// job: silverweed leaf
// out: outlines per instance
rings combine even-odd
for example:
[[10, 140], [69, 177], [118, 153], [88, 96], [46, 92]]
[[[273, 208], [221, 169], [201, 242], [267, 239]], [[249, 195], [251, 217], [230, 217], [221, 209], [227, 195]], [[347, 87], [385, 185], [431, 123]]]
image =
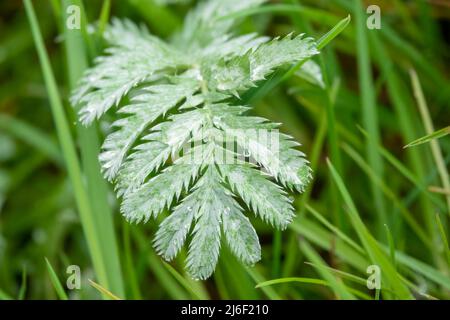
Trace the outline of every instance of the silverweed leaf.
[[[72, 105], [80, 107], [79, 120], [87, 126], [113, 108], [118, 119], [111, 124], [112, 132], [105, 138], [99, 158], [105, 178], [115, 184], [117, 194], [121, 199], [121, 213], [131, 222], [147, 221], [166, 210], [172, 213], [161, 223], [153, 242], [156, 251], [167, 261], [174, 259], [188, 238], [190, 239], [186, 267], [191, 276], [196, 279], [207, 279], [213, 273], [219, 257], [222, 234], [231, 250], [242, 263], [252, 266], [261, 258], [261, 250], [257, 235], [245, 212], [250, 211], [277, 229], [285, 229], [295, 216], [288, 192], [295, 191], [302, 192], [311, 178], [311, 171], [303, 153], [296, 148], [300, 145], [289, 136], [278, 132], [278, 125], [263, 118], [245, 115], [250, 108], [239, 104], [239, 96], [247, 90], [258, 85], [278, 68], [307, 60], [319, 53], [313, 39], [301, 35], [270, 39], [253, 34], [233, 37], [231, 31], [236, 19], [219, 19], [236, 11], [260, 5], [264, 0], [211, 0], [202, 2], [187, 15], [183, 29], [170, 44], [150, 34], [146, 28], [138, 26], [130, 21], [114, 19], [107, 29], [105, 36], [109, 46], [104, 55], [96, 59], [94, 67], [87, 71], [71, 98]], [[261, 133], [274, 132], [276, 141], [261, 139]]]

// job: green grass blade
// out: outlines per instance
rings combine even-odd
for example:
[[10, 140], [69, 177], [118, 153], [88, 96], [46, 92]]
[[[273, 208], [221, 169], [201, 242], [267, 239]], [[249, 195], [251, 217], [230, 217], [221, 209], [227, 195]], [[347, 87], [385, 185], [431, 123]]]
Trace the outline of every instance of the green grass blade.
[[[339, 299], [350, 300], [354, 300], [355, 298], [347, 289], [341, 280], [336, 278], [329, 270], [325, 269], [318, 269], [317, 271], [321, 276], [329, 285]], [[319, 265], [324, 265], [326, 264], [316, 251], [305, 241], [301, 241], [300, 246], [301, 250], [305, 253], [306, 257], [314, 264]]]
[[[386, 79], [386, 83], [389, 97], [395, 110], [399, 126], [400, 133], [405, 141], [412, 141], [417, 131], [415, 125], [417, 122], [411, 109], [412, 102], [410, 99], [409, 94], [393, 64], [383, 42], [378, 37], [377, 33], [370, 33], [370, 37], [373, 48], [377, 53], [376, 57], [378, 65]], [[433, 241], [437, 241], [435, 230], [434, 217], [434, 211], [431, 203], [425, 195], [420, 195], [420, 203], [423, 214], [424, 223], [427, 229], [428, 237]], [[425, 157], [419, 153], [417, 149], [408, 149], [407, 156], [412, 169], [416, 174], [420, 181], [425, 182], [426, 173], [431, 169], [426, 167], [427, 162]], [[440, 255], [435, 248], [431, 248], [430, 252], [436, 263], [440, 264], [439, 260], [441, 259]]]
[[45, 258], [46, 265], [49, 276], [52, 284], [60, 300], [68, 300], [68, 297], [58, 277], [51, 264], [47, 258]]
[[281, 261], [282, 249], [282, 234], [280, 230], [275, 230], [273, 233], [274, 237], [273, 244], [273, 248], [272, 253], [273, 251], [272, 275], [275, 279], [276, 278], [280, 276]]
[[335, 23], [334, 16], [323, 10], [316, 9], [316, 8], [298, 5], [288, 4], [270, 4], [263, 6], [245, 9], [246, 10], [240, 10], [224, 16], [218, 18], [217, 21], [221, 21], [229, 19], [237, 19], [260, 14], [264, 14], [268, 13], [273, 14], [285, 14], [289, 15], [293, 13], [300, 13], [306, 15], [304, 16], [312, 17], [318, 20], [324, 20], [330, 23]]
[[[120, 296], [124, 296], [124, 288], [114, 227], [112, 211], [108, 203], [108, 188], [106, 183], [102, 176], [98, 156], [100, 149], [100, 144], [96, 126], [85, 127], [81, 123], [77, 122], [76, 126], [79, 139], [83, 170], [86, 177], [86, 182], [96, 229], [97, 236], [100, 244], [104, 262], [108, 267], [108, 285], [101, 284], [106, 288], [114, 292]], [[64, 23], [65, 45], [68, 71], [69, 85], [71, 89], [75, 88], [84, 71], [88, 67], [87, 52], [83, 39], [83, 31], [86, 27], [85, 23], [80, 30], [69, 30]], [[81, 0], [63, 0], [63, 6], [77, 5], [78, 7], [83, 8], [83, 4]], [[86, 21], [85, 17], [82, 21]]]
[[102, 295], [107, 297], [111, 300], [123, 300], [114, 294], [110, 291], [98, 284], [90, 279], [89, 280], [90, 285], [100, 292]]
[[[278, 284], [297, 282], [298, 283], [308, 284], [312, 284], [324, 286], [328, 286], [329, 288], [330, 284], [326, 281], [321, 279], [302, 277], [286, 277], [288, 278], [283, 278], [275, 279], [259, 283], [256, 287], [257, 288], [266, 288], [266, 287]], [[347, 288], [348, 291], [354, 295], [359, 297], [363, 299], [369, 300], [372, 298], [371, 297], [357, 290], [355, 290], [351, 288]]]
[[22, 271], [21, 284], [19, 290], [18, 296], [18, 300], [24, 300], [26, 295], [27, 289], [27, 274], [26, 267], [23, 267]]
[[405, 266], [409, 268], [414, 272], [418, 273], [426, 277], [447, 290], [450, 290], [450, 278], [430, 265], [426, 263], [405, 254], [401, 252], [397, 252], [396, 255], [398, 262]]
[[[414, 95], [416, 99], [423, 122], [428, 136], [432, 135], [436, 135], [427, 104], [420, 82], [419, 78], [416, 72], [412, 69], [410, 73]], [[435, 137], [430, 140], [431, 151], [439, 173], [442, 185], [445, 189], [450, 190], [450, 179], [448, 171], [446, 167], [442, 151]], [[448, 212], [450, 216], [450, 196], [446, 197], [448, 208]], [[450, 127], [446, 127], [448, 135], [450, 132]]]
[[[254, 268], [246, 268], [247, 272], [256, 284], [264, 282], [264, 279], [262, 275]], [[261, 289], [268, 298], [272, 300], [282, 300], [282, 297], [272, 288], [262, 287]], [[256, 285], [255, 288], [258, 288], [258, 285]]]
[[105, 0], [103, 3], [102, 8], [100, 14], [98, 32], [98, 36], [101, 38], [105, 30], [109, 19], [111, 8], [111, 0]]
[[[361, 101], [363, 124], [368, 133], [367, 137], [366, 154], [369, 164], [377, 175], [381, 178], [383, 177], [383, 165], [382, 158], [376, 146], [380, 143], [379, 123], [377, 110], [375, 90], [372, 77], [371, 65], [369, 47], [367, 38], [366, 15], [363, 10], [363, 6], [361, 0], [353, 0], [354, 8], [357, 51], [359, 85]], [[385, 238], [383, 225], [387, 224], [386, 208], [383, 195], [379, 188], [371, 181], [371, 191], [374, 201], [374, 206], [376, 210], [378, 222], [378, 232], [379, 238]]]
[[443, 250], [446, 257], [448, 266], [450, 267], [450, 249], [449, 244], [444, 227], [441, 220], [438, 213], [437, 215], [436, 213], [436, 220], [441, 237], [443, 244]]
[[[417, 176], [400, 160], [395, 157], [391, 152], [382, 146], [378, 144], [378, 149], [385, 160], [403, 175], [406, 179], [412, 183], [417, 191], [426, 196], [429, 200], [433, 202], [434, 206], [440, 210], [444, 211], [446, 207], [443, 201], [442, 201], [436, 196], [429, 192], [428, 191], [434, 192], [434, 187], [427, 187], [427, 181], [431, 181], [434, 177], [437, 172], [436, 170], [432, 170], [428, 175], [425, 182], [421, 182]], [[445, 159], [445, 163], [448, 164], [450, 160], [450, 156]], [[358, 129], [366, 136], [366, 132], [361, 128]]]
[[153, 272], [158, 279], [161, 285], [167, 292], [171, 298], [179, 300], [185, 300], [189, 298], [189, 296], [181, 286], [173, 278], [169, 271], [165, 268], [162, 261], [157, 255], [152, 252], [147, 252], [148, 258], [148, 263]]
[[325, 269], [327, 270], [335, 273], [343, 278], [344, 278], [358, 284], [365, 285], [367, 284], [367, 280], [364, 278], [356, 276], [347, 272], [342, 271], [331, 267], [327, 265], [318, 265], [313, 263], [307, 262], [304, 264], [309, 265], [315, 268], [321, 269]]
[[[316, 224], [306, 218], [304, 218], [301, 223], [294, 221], [290, 226], [291, 229], [304, 238], [323, 249], [328, 251], [332, 250], [337, 257], [344, 262], [362, 272], [365, 272], [367, 267], [370, 263], [367, 259], [346, 243], [341, 241], [336, 241], [335, 236]], [[433, 267], [401, 252], [397, 251], [396, 254], [396, 259], [401, 266], [410, 269], [415, 273], [421, 275], [439, 285], [441, 285], [450, 291], [450, 279]], [[389, 249], [382, 247], [384, 251], [388, 253]], [[385, 288], [383, 281], [381, 286]]]
[[162, 261], [156, 254], [148, 243], [148, 241], [142, 233], [137, 230], [131, 234], [141, 248], [145, 248], [141, 254], [145, 256], [147, 264], [150, 268], [160, 284], [164, 289], [166, 293], [170, 298], [180, 300], [184, 300], [189, 299], [189, 295], [185, 291], [172, 276], [168, 270], [164, 266]]
[[229, 292], [227, 283], [223, 275], [222, 266], [218, 265], [213, 275], [214, 279], [217, 289], [220, 299], [225, 300], [230, 300], [231, 298]]
[[[339, 148], [339, 142], [340, 138], [337, 131], [337, 127], [338, 123], [335, 110], [336, 106], [336, 99], [337, 89], [335, 90], [333, 85], [330, 84], [325, 58], [321, 54], [320, 59], [321, 67], [323, 71], [323, 77], [326, 88], [325, 108], [327, 125], [328, 128], [327, 135], [330, 156], [332, 160], [336, 165], [337, 170], [341, 173], [343, 168], [341, 152]], [[347, 231], [348, 227], [345, 217], [339, 204], [339, 197], [338, 192], [330, 177], [328, 181], [330, 189], [330, 195], [332, 206], [334, 220], [337, 225], [345, 231]], [[347, 23], [343, 25], [347, 26]]]
[[333, 250], [334, 254], [342, 261], [360, 270], [365, 270], [368, 264], [366, 256], [348, 244], [340, 238], [326, 230], [315, 222], [314, 222], [306, 218], [303, 218], [301, 223], [296, 221], [290, 224], [290, 228], [299, 235], [307, 239], [311, 243], [325, 250]]
[[298, 277], [288, 277], [284, 278], [274, 279], [258, 283], [255, 288], [262, 288], [268, 286], [274, 285], [275, 284], [279, 284], [293, 282], [298, 282], [302, 283], [315, 284], [326, 285], [327, 283], [325, 280], [312, 278]]
[[204, 295], [203, 292], [199, 292], [192, 287], [190, 282], [184, 277], [174, 268], [169, 264], [164, 262], [163, 263], [163, 264], [166, 268], [172, 275], [187, 291], [191, 293], [194, 298], [200, 300], [207, 300], [208, 296]]
[[13, 298], [1, 289], [0, 290], [0, 300], [13, 300]]
[[391, 261], [394, 267], [396, 266], [396, 253], [394, 240], [391, 232], [388, 225], [385, 225], [385, 228], [387, 236], [389, 246], [389, 250]]
[[337, 23], [333, 28], [320, 38], [317, 42], [317, 47], [320, 51], [322, 49], [328, 44], [345, 30], [351, 21], [351, 17], [349, 14], [348, 16]]
[[127, 0], [131, 5], [147, 22], [150, 26], [152, 30], [154, 30], [159, 34], [166, 37], [170, 35], [174, 30], [180, 29], [180, 21], [177, 16], [167, 7], [163, 5], [158, 4], [155, 0]]
[[[260, 298], [259, 292], [254, 289], [254, 282], [258, 282], [262, 276], [258, 274], [254, 268], [249, 268], [242, 265], [235, 257], [227, 246], [223, 246], [219, 259], [219, 264], [223, 265], [223, 275], [229, 292], [232, 299], [248, 299], [252, 300]], [[276, 299], [269, 295], [273, 292], [271, 292], [267, 296], [271, 299]]]
[[127, 297], [135, 300], [140, 300], [142, 299], [136, 266], [134, 262], [133, 252], [131, 242], [130, 228], [131, 228], [130, 224], [126, 223], [122, 223], [122, 237], [123, 247], [122, 245], [124, 264], [124, 268], [123, 272], [126, 278], [125, 282], [130, 289], [131, 293], [130, 298], [127, 293]]
[[89, 249], [96, 273], [100, 282], [108, 286], [107, 268], [104, 262], [101, 252], [101, 245], [99, 241], [92, 210], [83, 180], [79, 162], [76, 151], [75, 145], [72, 139], [69, 127], [53, 73], [40, 31], [37, 18], [31, 0], [23, 0], [37, 50], [47, 90], [53, 117], [62, 151], [66, 164], [67, 169], [73, 188], [76, 201]]
[[408, 148], [417, 146], [426, 143], [432, 142], [432, 141], [443, 137], [450, 134], [450, 126], [449, 126], [433, 132], [413, 141], [405, 146], [404, 148]]
[[408, 224], [415, 233], [420, 240], [426, 245], [427, 245], [430, 250], [433, 246], [432, 242], [431, 242], [422, 226], [418, 223], [392, 189], [388, 187], [386, 183], [381, 179], [356, 151], [352, 148], [346, 144], [343, 147], [344, 150], [350, 157], [368, 176], [373, 183], [382, 190], [385, 195], [393, 202], [395, 207], [399, 210]]
[[354, 248], [357, 251], [362, 254], [364, 254], [364, 250], [355, 242], [345, 234], [339, 229], [333, 225], [327, 220], [318, 212], [310, 206], [306, 205], [307, 210], [321, 223], [326, 227], [329, 229], [345, 242], [350, 246]]
[[146, 254], [149, 255], [148, 260], [149, 267], [150, 267], [157, 278], [159, 282], [167, 292], [173, 299], [181, 300], [185, 300], [189, 298], [185, 291], [173, 278], [169, 271], [164, 267], [163, 263], [159, 257], [155, 254], [151, 252], [147, 252]]
[[348, 208], [347, 212], [353, 226], [358, 235], [358, 236], [372, 263], [378, 265], [383, 272], [384, 278], [389, 283], [389, 289], [395, 292], [396, 296], [401, 299], [411, 299], [412, 296], [407, 287], [401, 281], [393, 265], [389, 261], [367, 229], [361, 219], [354, 203], [342, 179], [331, 163], [328, 160], [328, 166], [343, 199]]

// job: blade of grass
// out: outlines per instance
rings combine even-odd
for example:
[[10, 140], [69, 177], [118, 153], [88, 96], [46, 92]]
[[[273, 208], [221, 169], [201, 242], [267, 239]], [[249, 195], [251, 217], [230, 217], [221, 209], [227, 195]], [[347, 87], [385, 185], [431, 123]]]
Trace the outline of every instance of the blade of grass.
[[127, 0], [131, 5], [147, 22], [153, 30], [157, 33], [165, 37], [169, 36], [171, 32], [179, 28], [181, 24], [178, 17], [167, 7], [162, 5], [157, 4], [154, 0]]
[[88, 280], [90, 284], [90, 285], [99, 291], [102, 295], [106, 296], [112, 300], [123, 300], [108, 290], [90, 279]]
[[61, 4], [59, 0], [50, 0], [50, 3], [52, 7], [52, 10], [58, 20], [61, 16]]
[[254, 289], [254, 285], [255, 277], [258, 278], [254, 271], [254, 268], [248, 268], [239, 263], [235, 257], [227, 246], [223, 246], [219, 259], [219, 264], [223, 265], [224, 277], [227, 282], [226, 284], [232, 299], [249, 299], [251, 300], [260, 298], [259, 293]]
[[[434, 127], [431, 119], [426, 100], [422, 90], [419, 78], [417, 74], [414, 69], [410, 69], [410, 75], [415, 98], [416, 98], [417, 103], [425, 128], [427, 134], [432, 135], [434, 131]], [[430, 142], [431, 151], [439, 173], [442, 185], [446, 189], [450, 189], [450, 179], [449, 174], [447, 170], [442, 152], [438, 142], [434, 138]], [[447, 212], [450, 216], [450, 196], [446, 197], [448, 208]], [[450, 127], [447, 127], [447, 134], [450, 134]]]
[[[417, 122], [413, 114], [409, 108], [412, 104], [406, 89], [392, 64], [392, 62], [385, 48], [384, 43], [381, 42], [376, 33], [370, 33], [370, 38], [373, 48], [377, 53], [376, 57], [378, 65], [386, 78], [386, 82], [388, 93], [394, 107], [399, 123], [399, 128], [405, 141], [412, 141], [416, 130], [414, 126]], [[425, 195], [420, 195], [420, 203], [423, 213], [423, 217], [427, 230], [429, 238], [433, 241], [437, 241], [434, 220], [434, 211], [432, 205], [429, 200]], [[407, 156], [413, 170], [417, 175], [420, 181], [424, 182], [428, 171], [426, 167], [427, 160], [415, 149], [408, 149]], [[441, 256], [433, 246], [430, 252], [437, 265], [441, 265]]]
[[443, 247], [444, 253], [446, 257], [448, 266], [450, 267], [450, 249], [448, 241], [444, 227], [439, 216], [439, 214], [436, 214], [436, 220], [441, 237], [443, 243]]
[[142, 251], [141, 255], [147, 257], [146, 260], [147, 264], [150, 268], [160, 284], [164, 289], [167, 294], [173, 299], [181, 300], [185, 300], [189, 298], [189, 296], [186, 292], [177, 282], [163, 265], [162, 260], [156, 255], [152, 249], [148, 244], [148, 241], [142, 233], [137, 230], [131, 234], [141, 248], [146, 248]]
[[51, 264], [47, 258], [45, 258], [46, 265], [49, 276], [52, 284], [60, 300], [68, 300], [68, 297], [58, 277]]
[[[100, 144], [96, 126], [85, 127], [81, 123], [77, 121], [76, 126], [79, 139], [83, 170], [85, 174], [88, 193], [90, 196], [90, 201], [97, 234], [101, 248], [101, 252], [104, 262], [108, 268], [108, 284], [103, 284], [104, 287], [116, 293], [121, 296], [124, 296], [124, 289], [115, 233], [113, 219], [112, 211], [108, 203], [108, 188], [106, 183], [102, 176], [98, 156], [100, 148]], [[65, 45], [68, 71], [69, 87], [73, 90], [83, 74], [84, 70], [88, 68], [87, 51], [83, 39], [83, 32], [86, 28], [86, 18], [83, 18], [83, 24], [80, 29], [69, 30], [64, 22]], [[77, 5], [78, 7], [83, 8], [83, 4], [81, 0], [62, 0], [63, 6]], [[80, 13], [85, 16], [84, 10]], [[64, 14], [64, 21], [66, 18]]]
[[[384, 23], [382, 28], [379, 30], [383, 38], [383, 43], [394, 46], [395, 52], [398, 52], [397, 57], [398, 61], [404, 64], [405, 57], [409, 58], [414, 66], [418, 66], [432, 81], [430, 82], [436, 84], [439, 83], [443, 87], [448, 87], [448, 82], [444, 75], [440, 72], [438, 67], [433, 64], [427, 57], [420, 52], [420, 50], [394, 31], [388, 23]], [[342, 7], [346, 10], [351, 10], [352, 2], [345, 0], [335, 0]], [[450, 90], [441, 90], [439, 99], [448, 99], [450, 94]], [[385, 60], [385, 67], [389, 68], [390, 64], [389, 60]], [[374, 51], [378, 53], [378, 49]]]
[[152, 252], [147, 252], [148, 256], [149, 254], [148, 261], [149, 267], [150, 267], [157, 278], [158, 278], [161, 285], [173, 299], [181, 300], [185, 300], [189, 298], [189, 295], [186, 294], [185, 290], [181, 287], [178, 284], [172, 277], [170, 273], [164, 267], [163, 263], [157, 255]]
[[405, 254], [401, 252], [396, 252], [397, 261], [403, 265], [411, 269], [414, 273], [418, 273], [426, 277], [442, 287], [446, 288], [446, 290], [450, 290], [450, 278], [430, 265], [426, 263]]
[[5, 292], [4, 291], [0, 289], [0, 300], [13, 300], [13, 298]]
[[326, 220], [322, 215], [315, 210], [315, 209], [308, 205], [306, 205], [307, 210], [322, 224], [333, 232], [340, 238], [350, 246], [354, 248], [357, 251], [362, 254], [364, 254], [364, 250], [356, 243], [345, 234], [339, 229]]
[[365, 254], [362, 254], [352, 246], [347, 243], [337, 235], [329, 232], [319, 225], [305, 217], [301, 222], [302, 223], [295, 221], [290, 224], [290, 228], [299, 235], [305, 238], [313, 244], [325, 250], [333, 251], [334, 254], [342, 261], [360, 270], [364, 270], [367, 266], [367, 260]]
[[450, 134], [450, 126], [449, 126], [442, 129], [435, 131], [420, 138], [406, 145], [404, 148], [414, 147], [425, 143], [428, 143], [436, 139], [438, 139]]
[[[323, 72], [323, 79], [325, 84], [326, 94], [326, 100], [325, 104], [326, 110], [326, 117], [328, 129], [327, 132], [327, 136], [330, 152], [330, 157], [336, 164], [338, 172], [342, 172], [342, 159], [340, 150], [338, 146], [339, 137], [336, 130], [336, 126], [337, 122], [335, 112], [335, 99], [332, 98], [332, 92], [330, 87], [330, 83], [324, 57], [320, 56], [320, 61]], [[338, 192], [330, 177], [328, 181], [330, 189], [330, 194], [334, 219], [336, 224], [345, 231], [347, 231], [348, 224], [347, 224], [339, 203]]]
[[123, 223], [122, 226], [123, 247], [124, 269], [124, 274], [127, 278], [126, 284], [127, 283], [130, 289], [132, 299], [137, 300], [142, 300], [142, 295], [139, 287], [139, 283], [137, 273], [133, 259], [132, 252], [130, 232], [130, 225], [127, 223]]
[[[322, 115], [319, 127], [315, 134], [315, 138], [312, 144], [312, 150], [309, 157], [311, 169], [316, 172], [318, 167], [321, 154], [323, 151], [324, 144], [327, 131], [327, 120], [325, 116], [325, 112], [322, 110]], [[302, 197], [302, 200], [299, 205], [300, 206], [299, 215], [302, 216], [305, 209], [306, 204], [308, 203], [311, 196], [312, 191], [315, 180], [313, 180], [311, 186], [305, 190], [305, 192]]]
[[351, 21], [351, 17], [349, 14], [348, 16], [340, 21], [328, 32], [320, 38], [317, 42], [317, 47], [320, 51], [322, 49], [335, 38], [343, 32], [347, 27]]
[[312, 278], [298, 277], [288, 277], [284, 278], [274, 279], [258, 283], [255, 288], [260, 288], [273, 285], [275, 284], [279, 284], [292, 282], [296, 282], [312, 284], [317, 284], [326, 285], [327, 283], [325, 280]]
[[[286, 278], [282, 278], [270, 280], [263, 282], [259, 283], [256, 287], [257, 288], [266, 288], [266, 287], [278, 284], [297, 282], [297, 283], [310, 284], [320, 285], [329, 287], [331, 285], [326, 281], [321, 279], [301, 277], [288, 277]], [[352, 288], [347, 288], [347, 290], [351, 293], [356, 296], [358, 296], [363, 299], [371, 300], [371, 297], [357, 290], [351, 289]]]
[[365, 286], [367, 284], [367, 280], [364, 278], [356, 276], [347, 272], [342, 271], [331, 267], [327, 265], [320, 265], [309, 262], [305, 262], [306, 265], [309, 265], [315, 268], [322, 269], [324, 269], [332, 272], [335, 273], [343, 278], [344, 278], [355, 283], [360, 284]]
[[[365, 257], [358, 253], [355, 249], [344, 242], [336, 241], [334, 236], [316, 224], [304, 217], [301, 224], [295, 221], [289, 225], [291, 229], [314, 244], [327, 251], [333, 251], [337, 257], [349, 265], [362, 272], [365, 272], [369, 262]], [[403, 268], [409, 268], [412, 272], [413, 276], [419, 274], [439, 285], [441, 285], [450, 291], [450, 279], [433, 267], [401, 252], [397, 251], [396, 254], [396, 259]], [[419, 292], [419, 288], [402, 278], [402, 280], [415, 290]], [[384, 252], [388, 252], [387, 248], [383, 247]]]
[[[412, 206], [416, 199], [421, 197], [421, 193], [418, 188], [414, 188], [407, 193], [402, 200], [406, 206]], [[443, 212], [447, 211], [445, 201], [441, 202], [437, 197], [437, 195], [430, 192], [426, 192], [429, 190], [424, 191], [427, 195], [426, 197], [430, 202], [433, 201], [435, 206], [431, 209], [435, 210], [439, 209]], [[427, 174], [424, 179], [425, 183], [428, 184], [435, 182], [435, 180], [439, 178], [438, 176], [438, 172], [436, 168], [432, 168]], [[445, 164], [448, 165], [450, 164], [450, 152], [445, 159]], [[437, 230], [434, 225], [433, 229], [435, 233]]]
[[228, 291], [228, 287], [224, 278], [221, 265], [218, 265], [213, 275], [216, 286], [220, 299], [225, 300], [229, 300], [231, 299], [230, 295]]
[[354, 203], [342, 179], [329, 160], [326, 162], [337, 185], [343, 199], [347, 207], [347, 212], [353, 226], [358, 235], [358, 236], [372, 263], [378, 265], [383, 271], [384, 279], [387, 279], [388, 287], [401, 299], [411, 299], [412, 296], [407, 287], [401, 281], [395, 269], [380, 248], [375, 240], [369, 232], [361, 219]]
[[391, 232], [388, 226], [389, 225], [385, 225], [385, 228], [387, 236], [389, 247], [389, 249], [391, 261], [394, 267], [396, 267], [396, 263], [395, 246], [394, 240]]
[[280, 272], [282, 248], [282, 234], [280, 230], [275, 230], [273, 233], [274, 237], [272, 249], [273, 255], [272, 262], [273, 260], [272, 267], [272, 278], [276, 278], [280, 276]]
[[428, 189], [430, 192], [437, 193], [445, 195], [449, 195], [450, 197], [450, 188], [449, 190], [434, 186], [430, 186]]
[[[305, 262], [305, 264], [309, 264], [314, 266], [318, 268], [325, 268], [341, 276], [344, 278], [356, 283], [366, 286], [367, 286], [367, 279], [360, 277], [354, 275], [337, 269], [326, 266], [316, 265], [310, 264], [312, 263]], [[430, 299], [437, 299], [427, 294], [422, 294], [418, 291], [421, 290], [415, 285], [409, 281], [405, 279], [402, 279], [408, 286], [417, 291], [418, 294], [420, 294], [424, 296], [425, 298]], [[389, 291], [387, 292], [391, 291], [385, 287], [383, 287], [383, 283], [381, 283], [383, 292], [384, 291]], [[377, 290], [376, 295], [378, 295], [380, 290]], [[379, 297], [377, 297], [376, 300], [379, 300]]]
[[[436, 197], [426, 192], [427, 190], [426, 184], [420, 181], [416, 175], [408, 168], [388, 150], [381, 145], [378, 145], [378, 148], [384, 159], [404, 176], [409, 181], [414, 184], [415, 188], [428, 197], [430, 201], [433, 201], [434, 205], [441, 209], [441, 210], [445, 210], [445, 204]], [[426, 180], [430, 180], [434, 173], [435, 172], [431, 172], [428, 176]], [[358, 128], [364, 135], [368, 135], [362, 128], [358, 127]]]
[[69, 127], [53, 73], [49, 58], [47, 54], [39, 27], [38, 22], [31, 0], [24, 0], [24, 4], [29, 22], [31, 26], [32, 33], [38, 53], [39, 59], [48, 93], [52, 113], [63, 155], [66, 162], [67, 169], [72, 185], [79, 213], [96, 274], [99, 279], [100, 283], [108, 284], [107, 268], [104, 262], [101, 252], [101, 247], [95, 225], [95, 221], [87, 192], [86, 191], [80, 166], [76, 151], [75, 145], [72, 139]]
[[[353, 0], [353, 6], [355, 18], [356, 42], [357, 48], [358, 73], [362, 112], [363, 124], [368, 133], [366, 147], [366, 155], [369, 163], [376, 175], [383, 179], [383, 164], [381, 156], [376, 147], [380, 142], [380, 137], [378, 115], [376, 105], [376, 99], [372, 76], [369, 48], [366, 31], [366, 16], [363, 10], [363, 3], [359, 0]], [[378, 239], [385, 239], [385, 234], [383, 226], [387, 223], [387, 219], [384, 198], [380, 189], [371, 181], [371, 190], [377, 215], [378, 229]]]
[[[254, 268], [246, 268], [247, 272], [256, 284], [263, 282], [264, 282], [264, 279], [262, 275]], [[261, 289], [268, 298], [272, 300], [282, 300], [282, 298], [273, 288], [269, 288], [265, 287]], [[259, 286], [257, 285], [254, 287], [256, 288]]]
[[[310, 153], [310, 165], [313, 172], [316, 172], [318, 165], [319, 158], [322, 151], [327, 131], [327, 120], [325, 116], [321, 116], [320, 119], [320, 123], [319, 127], [316, 132], [314, 140], [312, 144], [312, 150]], [[299, 250], [293, 250], [293, 253], [289, 250], [287, 251], [291, 253], [287, 256], [283, 266], [283, 276], [288, 276], [292, 275], [298, 260], [297, 257], [299, 254]], [[309, 188], [307, 188], [299, 201], [298, 205], [299, 207], [298, 214], [296, 219], [298, 220], [302, 219], [305, 213], [305, 205], [309, 202], [315, 181], [313, 180]], [[292, 247], [296, 247], [297, 243], [297, 236], [293, 233], [289, 236], [289, 240], [288, 240]], [[325, 111], [322, 111], [322, 114], [325, 114]]]
[[245, 9], [246, 10], [240, 10], [224, 16], [218, 18], [217, 21], [221, 21], [229, 19], [237, 19], [255, 15], [267, 13], [274, 14], [278, 13], [285, 14], [300, 13], [318, 20], [326, 21], [330, 24], [335, 24], [336, 22], [335, 16], [334, 16], [323, 10], [321, 10], [311, 7], [303, 6], [296, 4], [271, 4], [263, 6]]
[[[317, 271], [321, 276], [329, 285], [334, 292], [338, 299], [351, 300], [355, 299], [354, 295], [349, 292], [341, 280], [336, 278], [329, 270], [323, 269], [318, 269]], [[325, 265], [325, 262], [313, 248], [305, 241], [301, 241], [299, 245], [301, 249], [305, 254], [307, 258], [315, 264], [320, 265]]]
[[18, 295], [18, 300], [24, 300], [26, 295], [27, 287], [27, 273], [25, 265], [22, 270], [21, 284]]
[[405, 206], [392, 189], [387, 186], [385, 182], [381, 179], [355, 150], [348, 145], [344, 143], [343, 149], [368, 176], [376, 185], [378, 187], [384, 192], [386, 196], [392, 200], [395, 206], [400, 212], [404, 218], [411, 228], [422, 241], [430, 250], [433, 246], [433, 244], [428, 237], [426, 233], [418, 222], [414, 218]]
[[194, 298], [200, 300], [206, 300], [209, 298], [201, 293], [203, 292], [198, 292], [193, 288], [192, 287], [188, 280], [184, 277], [168, 263], [163, 262], [163, 264], [166, 268], [172, 275], [187, 291], [191, 293]]
[[105, 0], [102, 6], [99, 20], [98, 35], [100, 38], [102, 37], [107, 25], [109, 19], [111, 8], [111, 0]]

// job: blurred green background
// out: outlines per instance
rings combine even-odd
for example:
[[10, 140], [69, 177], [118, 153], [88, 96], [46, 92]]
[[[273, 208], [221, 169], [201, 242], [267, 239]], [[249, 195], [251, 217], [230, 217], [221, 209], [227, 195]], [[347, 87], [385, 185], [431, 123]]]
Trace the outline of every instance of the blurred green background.
[[[267, 9], [247, 14], [238, 27], [240, 33], [254, 32], [274, 36], [297, 32], [319, 38], [350, 13], [352, 20], [345, 30], [323, 49], [317, 61], [322, 67], [325, 85], [321, 87], [294, 76], [254, 101], [254, 113], [284, 124], [281, 129], [301, 142], [314, 170], [314, 181], [304, 194], [294, 196], [298, 217], [286, 232], [276, 232], [259, 220], [254, 221], [262, 246], [262, 260], [252, 268], [243, 267], [223, 248], [217, 270], [211, 280], [194, 282], [184, 273], [184, 251], [170, 266], [157, 257], [151, 244], [157, 225], [153, 220], [144, 225], [130, 225], [120, 216], [116, 199], [111, 189], [102, 197], [101, 187], [88, 190], [90, 201], [108, 209], [94, 211], [98, 234], [83, 230], [66, 164], [59, 144], [40, 63], [22, 0], [0, 2], [0, 299], [90, 299], [101, 298], [101, 291], [107, 289], [117, 297], [131, 299], [341, 299], [349, 298], [372, 299], [446, 299], [450, 297], [450, 254], [448, 244], [450, 197], [448, 169], [450, 160], [450, 140], [446, 137], [404, 150], [405, 145], [427, 134], [450, 125], [450, 39], [450, 2], [443, 0], [380, 1], [336, 0], [303, 0], [269, 1]], [[76, 54], [65, 48], [68, 40], [63, 27], [67, 5], [80, 1], [38, 0], [33, 3], [73, 139], [80, 154], [84, 155], [82, 134], [75, 122], [75, 114], [68, 101], [74, 75], [85, 61], [91, 65], [94, 57], [102, 52], [104, 43], [96, 32], [86, 32]], [[170, 4], [149, 0], [88, 0], [83, 3], [88, 23], [105, 22], [112, 16], [128, 18], [146, 24], [152, 33], [167, 39], [181, 27], [184, 17], [195, 1]], [[373, 263], [381, 267], [381, 290], [369, 290], [366, 285], [367, 267]], [[368, 30], [366, 7], [376, 3], [381, 9], [381, 30]], [[81, 270], [81, 290], [66, 289], [67, 268], [76, 264]], [[88, 133], [103, 139], [106, 122]], [[93, 251], [92, 238], [100, 245]], [[94, 269], [92, 256], [100, 261]], [[101, 285], [96, 288], [89, 279]], [[263, 282], [275, 279], [277, 283]]]

